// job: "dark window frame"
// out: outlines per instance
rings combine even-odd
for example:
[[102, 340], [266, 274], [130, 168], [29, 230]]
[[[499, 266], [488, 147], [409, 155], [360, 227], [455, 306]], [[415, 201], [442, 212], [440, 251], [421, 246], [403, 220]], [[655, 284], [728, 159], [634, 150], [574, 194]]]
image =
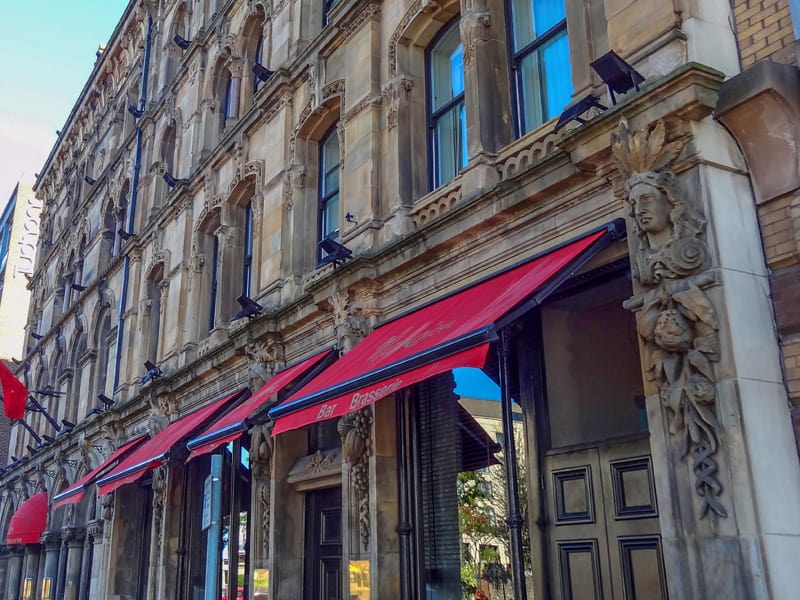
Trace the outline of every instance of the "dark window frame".
[[341, 186], [340, 180], [341, 176], [341, 168], [339, 158], [337, 155], [336, 168], [340, 171], [337, 180], [337, 187], [333, 190], [325, 190], [326, 177], [325, 164], [325, 146], [332, 136], [337, 136], [337, 149], [341, 152], [340, 146], [341, 142], [338, 138], [337, 121], [326, 132], [320, 139], [318, 147], [318, 172], [317, 215], [316, 257], [318, 265], [322, 259], [322, 252], [318, 244], [324, 239], [328, 239], [339, 240], [339, 227], [333, 232], [326, 234], [325, 229], [326, 221], [325, 217], [326, 211], [330, 202], [334, 197], [338, 198]]
[[[425, 49], [425, 84], [426, 88], [425, 103], [427, 132], [426, 139], [428, 178], [428, 191], [433, 191], [453, 179], [442, 182], [437, 180], [438, 153], [435, 141], [435, 129], [439, 119], [458, 106], [463, 105], [466, 113], [465, 90], [434, 111], [432, 99], [433, 84], [433, 75], [431, 71], [431, 54], [441, 39], [454, 27], [459, 28], [461, 15], [459, 14], [442, 26]], [[454, 177], [461, 173], [466, 165], [460, 167]], [[462, 143], [468, 144], [465, 138]], [[466, 71], [463, 76], [466, 80]], [[460, 126], [460, 116], [458, 120]]]
[[[508, 58], [511, 86], [511, 97], [514, 133], [515, 139], [520, 138], [527, 133], [524, 118], [522, 111], [524, 89], [520, 67], [523, 60], [563, 33], [569, 36], [565, 9], [565, 18], [557, 23], [520, 49], [515, 49], [514, 36], [514, 14], [511, 0], [505, 0], [506, 33], [507, 39]], [[540, 95], [543, 105], [544, 87], [540, 80], [536, 90]]]

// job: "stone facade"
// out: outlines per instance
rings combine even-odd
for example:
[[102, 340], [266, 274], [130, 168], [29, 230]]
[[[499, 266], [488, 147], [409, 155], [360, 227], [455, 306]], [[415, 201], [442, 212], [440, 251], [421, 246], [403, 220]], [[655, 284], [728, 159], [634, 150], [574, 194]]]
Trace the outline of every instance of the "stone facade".
[[[515, 83], [509, 79], [511, 15], [501, 0], [342, 0], [324, 5], [308, 0], [132, 0], [96, 65], [34, 187], [44, 208], [26, 332], [37, 334], [18, 370], [60, 429], [38, 413], [26, 418], [34, 429], [55, 439], [29, 451], [31, 437], [17, 425], [11, 453], [23, 458], [1, 474], [0, 533], [24, 500], [45, 489], [51, 499], [137, 435], [153, 435], [198, 408], [247, 386], [254, 392], [280, 370], [333, 345], [345, 356], [378, 325], [621, 218], [627, 222], [627, 243], [613, 242], [565, 282], [566, 288], [629, 269], [625, 304], [641, 362], [634, 376], [647, 435], [636, 437], [659, 532], [639, 535], [636, 547], [603, 538], [605, 557], [642, 550], [655, 559], [656, 587], [673, 598], [789, 598], [796, 587], [792, 558], [800, 549], [800, 469], [786, 396], [800, 404], [800, 344], [796, 324], [799, 161], [777, 162], [775, 156], [796, 155], [797, 86], [800, 77], [792, 64], [740, 72], [740, 64], [788, 47], [785, 6], [710, 0], [680, 2], [594, 0], [564, 3], [573, 100], [595, 93], [608, 108], [555, 132], [555, 117], [522, 136]], [[247, 538], [249, 571], [240, 574], [251, 594], [264, 587], [272, 598], [310, 598], [309, 541], [315, 507], [336, 520], [339, 597], [415, 599], [417, 590], [458, 589], [457, 485], [462, 419], [445, 375], [386, 397], [332, 424], [271, 435], [272, 422], [257, 412], [232, 449], [226, 543]], [[206, 558], [199, 526], [207, 458], [185, 462], [188, 433], [143, 480], [98, 498], [91, 483], [80, 502], [50, 511], [41, 545], [9, 546], [0, 563], [9, 599], [30, 579], [38, 599], [51, 572], [55, 598], [185, 598], [202, 592]], [[527, 418], [525, 440], [526, 551], [512, 539], [514, 598], [569, 596], [555, 581], [572, 552], [597, 550], [584, 542], [554, 542], [546, 469], [553, 455]], [[457, 176], [431, 190], [430, 49], [448, 27], [456, 27], [463, 48], [464, 164]], [[590, 63], [613, 48], [646, 79], [612, 105]], [[331, 164], [336, 172], [338, 237], [353, 256], [339, 264], [320, 260], [320, 199], [328, 188]], [[528, 316], [517, 316], [513, 359], [503, 332], [486, 370], [525, 372], [539, 337]], [[755, 135], [736, 124], [752, 122], [753, 113], [778, 117], [782, 135]], [[595, 580], [600, 594], [638, 584], [621, 570]], [[430, 465], [408, 472], [419, 440], [428, 441]], [[241, 294], [260, 305], [250, 316], [235, 319]], [[453, 407], [453, 419], [423, 417], [443, 402]], [[508, 527], [519, 534], [524, 517], [509, 508]], [[335, 140], [339, 157], [319, 158], [327, 140]], [[506, 391], [503, 402], [525, 394], [524, 386]], [[235, 588], [232, 566], [219, 580]], [[251, 70], [256, 62], [269, 71], [261, 80]], [[416, 509], [409, 489], [424, 492]], [[357, 582], [341, 573], [367, 574]]]

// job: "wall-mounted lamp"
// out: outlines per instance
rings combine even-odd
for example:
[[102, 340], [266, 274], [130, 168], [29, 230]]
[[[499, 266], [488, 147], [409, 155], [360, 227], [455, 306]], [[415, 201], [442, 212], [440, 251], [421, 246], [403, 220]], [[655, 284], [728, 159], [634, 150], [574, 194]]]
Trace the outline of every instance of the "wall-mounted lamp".
[[615, 93], [623, 94], [634, 88], [639, 92], [639, 85], [645, 81], [645, 78], [640, 74], [629, 64], [612, 50], [597, 59], [590, 64], [607, 86], [612, 104], [615, 105], [616, 101]]
[[152, 379], [156, 379], [162, 376], [164, 374], [159, 367], [151, 361], [147, 360], [144, 364], [146, 370], [146, 374], [142, 378], [139, 385], [144, 385]]
[[76, 283], [72, 283], [70, 286], [72, 289], [80, 293], [81, 292], [85, 291], [87, 288], [84, 286], [80, 284]]
[[356, 218], [352, 213], [348, 212], [345, 215], [345, 221], [348, 223], [356, 225], [358, 224], [358, 222]]
[[35, 332], [31, 332], [30, 335], [33, 338], [38, 341], [39, 340], [43, 339], [44, 336], [39, 334]]
[[236, 299], [242, 308], [229, 320], [234, 321], [246, 317], [250, 319], [254, 318], [263, 312], [263, 307], [259, 304], [247, 296], [243, 294]]
[[128, 232], [121, 228], [117, 230], [117, 233], [122, 240], [126, 241], [135, 236], [135, 234]]
[[603, 112], [608, 108], [600, 103], [599, 98], [589, 93], [588, 95], [572, 103], [566, 107], [560, 116], [555, 128], [556, 132], [571, 121], [576, 121], [581, 124], [588, 122], [582, 116], [592, 108], [596, 108]]
[[143, 115], [144, 111], [139, 109], [132, 105], [129, 105], [127, 111], [136, 119], [140, 118]]
[[173, 188], [181, 184], [183, 184], [188, 180], [184, 179], [175, 178], [170, 172], [166, 172], [163, 174], [163, 178], [169, 187]]
[[183, 50], [185, 50], [191, 45], [191, 41], [184, 38], [177, 33], [173, 38], [174, 43]]
[[334, 267], [336, 267], [352, 257], [352, 252], [345, 246], [329, 238], [325, 238], [318, 243], [318, 247], [327, 254], [320, 259], [320, 266], [329, 263], [333, 263]]
[[115, 402], [113, 399], [108, 397], [101, 393], [101, 394], [98, 395], [98, 399], [108, 408], [110, 408]]
[[96, 406], [87, 411], [87, 412], [85, 416], [87, 419], [96, 414], [101, 414], [103, 411], [102, 407]]
[[84, 175], [84, 181], [88, 184], [92, 186], [96, 184], [96, 180], [93, 178], [87, 175]]
[[255, 63], [252, 68], [252, 71], [257, 78], [262, 81], [265, 82], [275, 73], [258, 63]]

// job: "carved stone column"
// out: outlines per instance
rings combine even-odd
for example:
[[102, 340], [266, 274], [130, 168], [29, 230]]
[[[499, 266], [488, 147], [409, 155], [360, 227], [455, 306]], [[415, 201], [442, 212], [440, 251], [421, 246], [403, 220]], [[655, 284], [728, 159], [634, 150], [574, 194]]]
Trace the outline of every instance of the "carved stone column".
[[163, 465], [153, 469], [152, 482], [152, 509], [151, 542], [149, 561], [150, 574], [148, 580], [148, 600], [156, 600], [162, 597], [160, 594], [164, 560], [162, 554], [164, 531], [164, 519], [167, 484], [168, 467]]
[[25, 550], [24, 546], [18, 545], [14, 545], [9, 548], [8, 571], [5, 592], [5, 597], [10, 599], [19, 597], [22, 583], [22, 573], [23, 559]]
[[[386, 227], [391, 229], [384, 237], [389, 240], [395, 237], [401, 237], [412, 231], [413, 227], [410, 212], [415, 197], [422, 194], [422, 190], [414, 189], [414, 178], [402, 175], [412, 172], [414, 162], [412, 149], [413, 139], [409, 98], [414, 86], [413, 78], [404, 74], [397, 74], [384, 85], [382, 91], [386, 113], [387, 176], [392, 180], [384, 189], [397, 191], [397, 195], [388, 199], [390, 218]], [[424, 89], [416, 93], [424, 94]]]
[[104, 533], [105, 525], [104, 521], [100, 520], [90, 521], [87, 527], [87, 535], [91, 545], [88, 550], [90, 556], [90, 560], [88, 566], [88, 588], [87, 592], [83, 597], [91, 599], [99, 598], [100, 594], [100, 580], [103, 574], [103, 570], [102, 566], [103, 560]]
[[[43, 572], [42, 591], [41, 596], [42, 600], [54, 600], [57, 583], [58, 567], [59, 550], [61, 546], [61, 535], [57, 532], [47, 532], [41, 537], [45, 548], [44, 568]], [[49, 594], [45, 594], [49, 589]]]
[[[659, 512], [670, 597], [681, 600], [693, 598], [760, 599], [795, 596], [796, 576], [780, 557], [800, 553], [800, 471], [792, 433], [769, 302], [767, 278], [750, 187], [735, 165], [705, 164], [702, 158], [706, 152], [718, 158], [727, 142], [721, 130], [710, 124], [664, 126], [663, 122], [635, 131], [623, 121], [612, 138], [612, 150], [624, 182], [634, 296], [624, 304], [635, 313], [642, 354]], [[671, 169], [687, 139], [701, 161], [679, 178]]]
[[63, 596], [63, 600], [78, 600], [78, 595], [80, 583], [85, 530], [76, 528], [72, 528], [70, 534], [66, 543], [67, 547], [67, 552], [65, 582]]
[[463, 50], [466, 115], [467, 123], [467, 144], [469, 164], [487, 164], [470, 176], [473, 183], [465, 182], [466, 189], [489, 188], [498, 180], [498, 174], [491, 166], [492, 158], [498, 150], [509, 143], [513, 138], [508, 72], [496, 66], [506, 63], [507, 57], [504, 26], [504, 3], [497, 0], [463, 0], [460, 27]]
[[[271, 573], [270, 548], [271, 493], [272, 485], [271, 479], [272, 473], [272, 442], [271, 433], [264, 424], [254, 426], [250, 431], [251, 438], [250, 451], [250, 464], [252, 476], [251, 495], [251, 525], [250, 529], [251, 541], [250, 545], [251, 557], [251, 578], [255, 569], [268, 569]], [[252, 591], [253, 579], [250, 583]]]
[[4, 544], [0, 544], [0, 590], [5, 590], [6, 588], [7, 579], [9, 563], [9, 554], [8, 547]]
[[40, 546], [31, 544], [25, 546], [23, 586], [23, 592], [25, 591], [26, 581], [30, 580], [30, 594], [21, 596], [23, 600], [33, 600], [38, 597], [38, 579], [40, 555]]

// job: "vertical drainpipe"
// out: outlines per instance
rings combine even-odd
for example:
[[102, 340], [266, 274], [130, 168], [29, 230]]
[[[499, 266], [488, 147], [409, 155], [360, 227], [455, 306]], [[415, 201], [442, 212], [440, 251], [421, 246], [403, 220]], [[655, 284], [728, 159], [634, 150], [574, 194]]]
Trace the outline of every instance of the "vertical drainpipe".
[[523, 600], [527, 597], [524, 567], [522, 531], [524, 520], [520, 512], [519, 489], [517, 475], [517, 461], [514, 434], [513, 411], [510, 382], [510, 357], [511, 333], [506, 326], [500, 333], [499, 349], [501, 386], [502, 418], [503, 427], [506, 481], [506, 488], [508, 511], [506, 522], [508, 526], [511, 546], [511, 557], [513, 584], [513, 600]]
[[[124, 258], [122, 287], [119, 300], [118, 317], [115, 354], [113, 390], [117, 390], [119, 383], [121, 359], [122, 355], [124, 316], [126, 309], [126, 304], [130, 272], [130, 257], [127, 253]], [[138, 189], [138, 181], [141, 164], [142, 142], [142, 126], [137, 122], [137, 126], [133, 169], [126, 223], [126, 231], [133, 232], [135, 217]], [[145, 110], [147, 101], [147, 87], [153, 22], [152, 15], [148, 12], [148, 16], [140, 86], [140, 91], [137, 108], [140, 112]]]

